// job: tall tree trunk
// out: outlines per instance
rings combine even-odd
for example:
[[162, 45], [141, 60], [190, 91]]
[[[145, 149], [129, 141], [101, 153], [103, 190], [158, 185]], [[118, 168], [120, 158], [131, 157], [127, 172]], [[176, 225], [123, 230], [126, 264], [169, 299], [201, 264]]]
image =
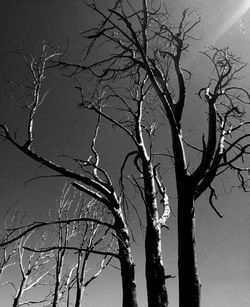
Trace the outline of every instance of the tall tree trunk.
[[179, 288], [179, 307], [200, 307], [200, 290], [201, 286], [199, 281], [196, 261], [195, 238], [195, 219], [194, 196], [194, 190], [192, 178], [188, 172], [184, 148], [182, 138], [182, 133], [181, 129], [174, 129], [172, 128], [173, 150], [175, 158], [175, 168], [178, 203], [178, 266]]
[[135, 266], [133, 258], [131, 254], [129, 235], [129, 233], [120, 207], [118, 210], [114, 210], [116, 234], [118, 239], [119, 253], [121, 270], [122, 288], [122, 307], [138, 307], [137, 298], [137, 294], [135, 276]]
[[20, 302], [21, 296], [22, 298], [24, 286], [26, 282], [26, 278], [28, 277], [22, 276], [22, 280], [18, 290], [14, 299], [12, 307], [18, 307]]
[[59, 250], [58, 251], [56, 262], [55, 282], [54, 289], [53, 300], [51, 305], [53, 306], [51, 307], [58, 307], [59, 301], [60, 296], [59, 296], [61, 277], [63, 265], [63, 261], [66, 250], [62, 247], [62, 251], [61, 249]]
[[146, 259], [145, 268], [147, 289], [148, 303], [148, 307], [168, 307], [168, 298], [166, 286], [165, 281], [165, 272], [163, 264], [162, 256], [161, 243], [161, 225], [159, 219], [157, 204], [155, 184], [154, 179], [153, 166], [150, 160], [145, 159], [143, 162], [144, 186], [145, 194], [146, 214], [147, 218], [147, 224], [145, 240], [145, 255]]
[[58, 306], [59, 296], [59, 288], [60, 284], [58, 276], [56, 274], [56, 278], [54, 288], [54, 292], [52, 304], [52, 307], [56, 307]]
[[83, 298], [84, 288], [82, 286], [79, 288], [77, 288], [76, 293], [75, 303], [74, 307], [81, 307], [82, 303], [81, 305], [82, 296]]
[[195, 240], [195, 212], [193, 199], [188, 186], [183, 186], [182, 191], [179, 191], [178, 196], [178, 264], [179, 286], [179, 307], [188, 307], [186, 306], [199, 307], [200, 305], [200, 289], [201, 287], [198, 276], [196, 259]]
[[162, 259], [161, 252], [161, 234], [160, 225], [151, 225], [150, 226], [148, 222], [146, 233], [145, 245], [146, 267], [146, 279], [147, 287], [148, 303], [148, 307], [168, 307], [168, 298], [166, 286], [165, 281], [165, 272]]
[[123, 252], [119, 254], [121, 255], [123, 254], [122, 258], [120, 261], [121, 267], [122, 287], [123, 296], [122, 303], [122, 307], [138, 307], [137, 300], [136, 286], [135, 277], [135, 266], [133, 260], [129, 254], [127, 253], [123, 253]]

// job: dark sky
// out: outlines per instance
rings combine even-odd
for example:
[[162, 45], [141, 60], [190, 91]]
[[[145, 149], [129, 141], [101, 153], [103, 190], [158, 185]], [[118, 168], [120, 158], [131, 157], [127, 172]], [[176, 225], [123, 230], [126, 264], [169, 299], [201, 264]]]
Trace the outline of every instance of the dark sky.
[[[65, 0], [7, 0], [0, 2], [0, 79], [0, 121], [8, 123], [10, 129], [18, 129], [17, 135], [22, 140], [22, 128], [25, 117], [24, 111], [19, 109], [11, 97], [9, 81], [24, 78], [23, 62], [16, 55], [5, 52], [15, 51], [18, 46], [24, 45], [26, 49], [38, 51], [43, 40], [54, 46], [65, 46], [68, 39], [70, 48], [70, 57], [80, 58], [83, 42], [79, 34], [87, 25], [95, 23], [95, 19], [78, 0], [71, 1]], [[202, 307], [226, 307], [231, 306], [248, 307], [250, 300], [250, 205], [249, 196], [233, 189], [233, 192], [222, 196], [216, 204], [225, 217], [221, 221], [208, 206], [205, 197], [199, 201], [197, 209], [197, 246], [200, 277], [202, 282]], [[40, 108], [36, 121], [36, 135], [39, 141], [35, 143], [35, 149], [51, 159], [60, 162], [60, 154], [84, 155], [88, 153], [88, 142], [91, 137], [94, 117], [89, 114], [82, 114], [76, 109], [77, 99], [71, 81], [51, 74], [47, 82], [49, 91], [46, 103]], [[248, 61], [250, 57], [249, 49], [250, 43], [249, 1], [222, 0], [218, 1], [193, 0], [183, 1], [166, 1], [168, 5], [183, 9], [187, 6], [195, 6], [203, 18], [200, 31], [201, 39], [195, 43], [194, 53], [187, 59], [187, 67], [195, 69], [197, 81], [204, 76], [203, 62], [196, 51], [211, 43], [221, 46], [230, 45], [234, 51]], [[37, 219], [46, 217], [48, 209], [53, 207], [64, 183], [62, 179], [37, 180], [25, 186], [24, 182], [33, 177], [52, 173], [25, 157], [5, 142], [0, 142], [0, 204], [3, 211], [18, 200], [21, 206], [27, 207], [31, 215]], [[119, 305], [120, 297], [119, 285], [119, 273], [110, 271], [103, 276], [108, 282], [103, 283], [103, 279], [99, 280], [86, 297], [86, 307], [98, 306], [103, 299], [111, 301], [106, 305], [111, 307]], [[176, 253], [175, 220], [173, 216], [170, 224], [172, 228], [165, 238], [167, 242], [167, 273], [176, 275]], [[145, 301], [142, 281], [143, 262], [138, 263], [138, 280], [139, 296], [142, 302]], [[109, 152], [112, 147], [114, 134], [108, 134], [103, 131], [106, 140], [102, 142], [102, 151]], [[176, 307], [176, 281], [169, 281], [171, 307]], [[113, 157], [109, 155], [105, 159], [110, 171], [114, 170], [116, 164], [111, 162]], [[139, 241], [136, 248], [136, 260], [142, 258], [142, 245]], [[128, 146], [126, 139], [116, 137], [117, 147]], [[249, 87], [250, 73], [247, 67], [244, 84]], [[187, 119], [194, 119], [194, 112], [186, 114]], [[91, 291], [98, 291], [98, 296], [93, 296]], [[112, 151], [115, 158], [120, 153]], [[109, 1], [99, 1], [101, 2], [108, 6]]]

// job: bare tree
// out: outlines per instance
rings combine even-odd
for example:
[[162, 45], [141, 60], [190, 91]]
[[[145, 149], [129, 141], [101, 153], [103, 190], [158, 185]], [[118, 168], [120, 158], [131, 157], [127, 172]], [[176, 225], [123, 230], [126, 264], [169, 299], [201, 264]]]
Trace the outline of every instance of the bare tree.
[[[240, 78], [240, 73], [246, 65], [227, 48], [219, 49], [212, 47], [203, 54], [210, 59], [214, 69], [208, 85], [198, 91], [200, 97], [208, 104], [208, 126], [206, 134], [202, 136], [202, 148], [198, 148], [183, 141], [182, 124], [183, 112], [187, 101], [186, 88], [186, 83], [192, 73], [182, 68], [182, 56], [187, 51], [192, 40], [192, 32], [199, 23], [200, 19], [195, 12], [187, 9], [183, 11], [180, 21], [172, 22], [166, 7], [160, 4], [156, 7], [156, 1], [149, 1], [143, 0], [139, 9], [129, 1], [121, 2], [107, 12], [101, 11], [95, 3], [87, 5], [103, 20], [99, 27], [83, 32], [84, 36], [91, 40], [87, 53], [91, 52], [93, 46], [98, 43], [108, 42], [115, 51], [109, 56], [87, 65], [77, 66], [73, 64], [67, 65], [63, 61], [56, 63], [66, 68], [71, 67], [75, 76], [85, 70], [90, 71], [102, 81], [121, 79], [139, 71], [155, 96], [155, 100], [160, 103], [171, 129], [172, 141], [172, 157], [174, 161], [178, 202], [178, 241], [179, 295], [180, 305], [200, 306], [200, 284], [197, 271], [195, 248], [195, 210], [194, 203], [206, 189], [210, 190], [209, 203], [218, 215], [222, 217], [214, 205], [216, 192], [212, 184], [216, 177], [227, 171], [235, 171], [242, 187], [245, 191], [247, 187], [249, 169], [244, 159], [248, 154], [249, 145], [247, 141], [249, 134], [244, 131], [244, 127], [250, 123], [245, 118], [244, 105], [248, 103], [250, 97], [247, 90], [237, 85]], [[193, 149], [201, 154], [200, 163], [191, 169], [187, 161], [186, 147]], [[144, 159], [140, 154], [142, 166]], [[150, 306], [150, 298], [149, 287], [148, 294]], [[147, 177], [143, 171], [144, 180]]]
[[[12, 306], [15, 307], [27, 305], [38, 305], [43, 304], [47, 301], [48, 297], [36, 299], [36, 295], [29, 299], [29, 295], [33, 293], [34, 289], [46, 285], [46, 280], [53, 267], [50, 262], [52, 256], [51, 253], [39, 253], [37, 254], [33, 252], [25, 251], [24, 245], [28, 245], [31, 243], [36, 248], [43, 248], [46, 240], [46, 233], [42, 233], [39, 241], [32, 241], [32, 237], [35, 231], [31, 231], [17, 239], [13, 241], [13, 243], [3, 246], [3, 256], [2, 263], [3, 265], [1, 279], [8, 281], [2, 282], [1, 286], [11, 286], [13, 295], [13, 301]], [[3, 242], [10, 240], [14, 236], [21, 233], [21, 223], [24, 222], [24, 217], [18, 214], [19, 210], [9, 210], [5, 216], [5, 225], [4, 234], [2, 238]], [[4, 270], [7, 270], [10, 266], [14, 273], [11, 279]]]
[[[112, 251], [116, 249], [116, 239], [110, 234], [109, 236], [110, 229], [104, 221], [109, 215], [95, 201], [84, 202], [81, 197], [76, 197], [77, 192], [71, 193], [71, 186], [65, 185], [58, 207], [55, 219], [50, 214], [50, 221], [45, 223], [39, 222], [35, 222], [22, 225], [20, 218], [15, 214], [11, 224], [5, 230], [6, 237], [2, 238], [3, 250], [7, 254], [6, 249], [8, 248], [11, 252], [3, 258], [5, 270], [9, 266], [13, 266], [16, 273], [20, 278], [13, 280], [10, 279], [0, 286], [11, 285], [14, 289], [15, 293], [13, 301], [13, 307], [29, 305], [58, 306], [62, 304], [66, 306], [82, 306], [84, 291], [103, 271], [114, 257]], [[39, 299], [35, 299], [36, 295], [34, 291], [38, 287], [43, 289], [44, 297]], [[92, 260], [90, 266], [88, 263], [91, 254], [95, 254], [100, 256], [96, 263]], [[17, 221], [14, 226], [13, 220]]]
[[[132, 182], [139, 191], [145, 205], [147, 224], [145, 241], [146, 253], [146, 275], [149, 305], [167, 306], [168, 300], [165, 282], [166, 276], [161, 253], [161, 229], [165, 224], [170, 212], [168, 200], [163, 183], [152, 160], [152, 153], [150, 147], [147, 149], [145, 138], [150, 141], [153, 131], [153, 125], [149, 124], [144, 128], [143, 111], [145, 107], [147, 96], [151, 87], [148, 83], [148, 76], [138, 70], [131, 78], [131, 84], [126, 88], [126, 92], [131, 94], [128, 98], [124, 98], [115, 87], [105, 85], [93, 94], [90, 100], [85, 95], [79, 82], [76, 87], [79, 91], [81, 99], [80, 107], [89, 109], [97, 113], [97, 122], [91, 148], [93, 155], [85, 160], [73, 158], [81, 170], [79, 173], [73, 172], [42, 157], [31, 150], [33, 139], [33, 124], [35, 112], [44, 99], [39, 100], [41, 84], [44, 78], [44, 73], [47, 61], [51, 60], [56, 54], [46, 56], [46, 49], [43, 49], [43, 55], [37, 60], [33, 57], [23, 53], [25, 60], [29, 64], [34, 80], [34, 101], [26, 107], [30, 113], [28, 124], [28, 139], [23, 146], [19, 145], [9, 132], [6, 126], [2, 125], [4, 131], [3, 135], [13, 144], [30, 157], [69, 178], [77, 179], [71, 183], [76, 188], [86, 193], [105, 206], [112, 214], [115, 222], [108, 226], [115, 230], [119, 246], [119, 254], [115, 256], [120, 260], [123, 289], [123, 306], [137, 305], [134, 274], [134, 265], [130, 249], [130, 241], [128, 229], [122, 210], [124, 203], [128, 199], [124, 191], [123, 174], [128, 159], [134, 156], [134, 164], [139, 175], [139, 179], [133, 176]], [[119, 128], [129, 136], [135, 146], [135, 150], [126, 154], [124, 162], [121, 166], [120, 190], [118, 196], [107, 172], [99, 166], [100, 157], [96, 149], [96, 142], [102, 118], [104, 118]], [[103, 102], [114, 98], [124, 107], [127, 118], [124, 123], [104, 111]], [[163, 211], [161, 215], [157, 208], [160, 201], [163, 205]], [[60, 250], [59, 258], [64, 257], [66, 246]], [[56, 294], [53, 298], [57, 301]], [[56, 275], [60, 277], [60, 272]], [[103, 95], [104, 91], [108, 93]], [[146, 137], [143, 132], [146, 131]]]
[[[132, 204], [126, 191], [125, 180], [130, 182], [139, 193], [146, 213], [145, 258], [145, 271], [147, 287], [148, 306], [168, 306], [168, 297], [165, 281], [170, 275], [166, 275], [162, 258], [161, 243], [161, 230], [166, 224], [170, 211], [167, 189], [161, 174], [162, 161], [158, 156], [163, 155], [172, 159], [174, 163], [178, 204], [178, 264], [179, 286], [179, 306], [200, 306], [200, 282], [198, 276], [195, 249], [195, 202], [206, 190], [210, 191], [209, 203], [218, 215], [221, 216], [213, 204], [216, 197], [216, 189], [212, 185], [216, 177], [227, 171], [236, 172], [241, 187], [246, 191], [249, 171], [244, 159], [248, 154], [248, 135], [243, 128], [250, 123], [245, 120], [244, 105], [249, 102], [249, 92], [238, 85], [237, 81], [245, 64], [227, 48], [219, 49], [212, 47], [202, 54], [209, 59], [213, 67], [210, 81], [197, 91], [208, 108], [208, 126], [201, 138], [201, 149], [183, 140], [183, 115], [187, 101], [187, 82], [191, 77], [191, 73], [183, 68], [182, 59], [194, 37], [192, 36], [200, 20], [195, 11], [185, 9], [179, 20], [172, 18], [167, 9], [161, 2], [143, 0], [136, 4], [129, 1], [117, 1], [109, 10], [101, 10], [94, 0], [85, 5], [100, 18], [100, 23], [94, 28], [82, 32], [82, 36], [90, 40], [83, 63], [73, 63], [65, 60], [62, 54], [48, 53], [48, 49], [44, 47], [41, 58], [22, 53], [32, 73], [33, 92], [33, 100], [25, 105], [29, 112], [26, 141], [22, 145], [9, 131], [7, 126], [2, 124], [2, 136], [30, 158], [71, 180], [71, 184], [105, 206], [113, 216], [114, 223], [108, 225], [115, 233], [118, 243], [118, 253], [111, 254], [120, 260], [123, 295], [123, 306], [137, 306], [135, 275], [135, 266], [131, 252], [129, 228], [125, 217], [126, 205]], [[39, 106], [45, 100], [41, 93], [46, 69], [61, 68], [69, 76], [73, 76], [81, 100], [78, 106], [97, 114], [97, 121], [91, 146], [92, 154], [88, 159], [72, 158], [79, 168], [79, 172], [73, 171], [55, 163], [34, 151], [33, 147], [34, 139], [33, 127], [34, 117]], [[107, 170], [100, 166], [100, 156], [96, 147], [97, 139], [102, 120], [106, 120], [126, 134], [135, 148], [126, 154], [120, 169], [120, 189], [112, 182]], [[171, 132], [172, 152], [157, 154], [154, 150], [154, 137], [159, 129], [159, 115], [163, 123], [168, 123]], [[200, 159], [188, 163], [187, 150], [193, 150], [198, 153]], [[95, 46], [101, 51], [108, 43], [110, 53], [104, 52], [95, 57]], [[129, 175], [125, 176], [129, 159], [135, 167]]]
[[[0, 279], [4, 273], [4, 271], [16, 264], [16, 258], [18, 251], [18, 244], [15, 244], [15, 246], [5, 246], [1, 249], [0, 264]], [[16, 213], [14, 212], [12, 213], [12, 217], [13, 218], [9, 219], [9, 213], [13, 210], [7, 210], [7, 211], [4, 215], [4, 229], [10, 228], [14, 226]], [[1, 232], [1, 241], [2, 239], [3, 241], [7, 234], [3, 229]], [[3, 284], [0, 285], [3, 286]]]
[[31, 102], [26, 103], [25, 107], [29, 114], [27, 129], [27, 139], [24, 145], [20, 145], [15, 138], [11, 136], [6, 125], [0, 125], [3, 130], [2, 136], [7, 139], [17, 148], [34, 160], [41, 164], [46, 166], [57, 173], [72, 180], [72, 185], [81, 191], [92, 197], [97, 201], [105, 205], [112, 214], [114, 218], [114, 222], [110, 227], [115, 230], [119, 246], [119, 255], [115, 255], [120, 260], [122, 276], [123, 294], [123, 304], [126, 306], [137, 306], [136, 298], [135, 281], [134, 264], [130, 248], [130, 244], [129, 233], [121, 206], [121, 202], [116, 193], [114, 187], [110, 178], [106, 171], [99, 167], [99, 156], [95, 148], [95, 144], [98, 133], [100, 121], [100, 115], [98, 119], [91, 148], [94, 155], [85, 160], [75, 159], [76, 163], [80, 165], [81, 171], [75, 172], [53, 162], [33, 151], [31, 147], [34, 139], [33, 129], [34, 125], [34, 116], [39, 106], [44, 100], [45, 96], [41, 96], [41, 89], [45, 76], [45, 70], [47, 62], [59, 54], [48, 54], [48, 49], [45, 45], [42, 50], [42, 55], [37, 58], [29, 54], [22, 53], [31, 73], [31, 82], [26, 86], [27, 90], [31, 90]]
[[[85, 204], [80, 197], [75, 203], [70, 195], [70, 186], [66, 186], [65, 191], [63, 191], [59, 204], [57, 216], [56, 232], [55, 241], [49, 246], [42, 249], [36, 249], [36, 252], [44, 252], [53, 251], [55, 266], [55, 272], [53, 276], [52, 306], [57, 306], [63, 300], [67, 301], [67, 306], [73, 305], [76, 307], [82, 306], [83, 296], [85, 289], [90, 283], [96, 279], [107, 266], [113, 257], [109, 252], [113, 248], [114, 238], [107, 234], [111, 231], [109, 227], [105, 227], [100, 223], [108, 217], [104, 209], [92, 200]], [[95, 266], [88, 266], [89, 257], [93, 253], [100, 254], [101, 258]], [[65, 219], [68, 223], [64, 223]]]

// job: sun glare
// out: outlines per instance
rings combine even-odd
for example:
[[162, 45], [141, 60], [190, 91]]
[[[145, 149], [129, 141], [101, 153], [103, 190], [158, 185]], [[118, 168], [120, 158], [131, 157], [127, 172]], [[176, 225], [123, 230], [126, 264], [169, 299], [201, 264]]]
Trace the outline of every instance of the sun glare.
[[217, 33], [216, 38], [215, 36], [215, 41], [231, 28], [236, 22], [240, 22], [240, 25], [244, 27], [243, 23], [242, 23], [241, 19], [244, 15], [250, 8], [250, 0], [245, 0], [242, 4], [235, 12], [235, 13], [228, 17], [228, 18], [224, 24], [223, 22], [223, 24]]

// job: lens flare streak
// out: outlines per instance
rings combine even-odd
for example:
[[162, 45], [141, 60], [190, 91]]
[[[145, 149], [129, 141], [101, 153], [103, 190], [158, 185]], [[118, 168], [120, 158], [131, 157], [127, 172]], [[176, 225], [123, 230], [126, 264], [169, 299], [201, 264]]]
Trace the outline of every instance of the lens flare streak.
[[248, 0], [246, 0], [240, 8], [228, 19], [226, 21], [219, 30], [216, 35], [214, 39], [214, 43], [237, 22], [240, 22], [241, 34], [242, 32], [242, 28], [244, 33], [245, 31], [244, 25], [242, 19], [242, 18], [250, 8], [250, 1]]

